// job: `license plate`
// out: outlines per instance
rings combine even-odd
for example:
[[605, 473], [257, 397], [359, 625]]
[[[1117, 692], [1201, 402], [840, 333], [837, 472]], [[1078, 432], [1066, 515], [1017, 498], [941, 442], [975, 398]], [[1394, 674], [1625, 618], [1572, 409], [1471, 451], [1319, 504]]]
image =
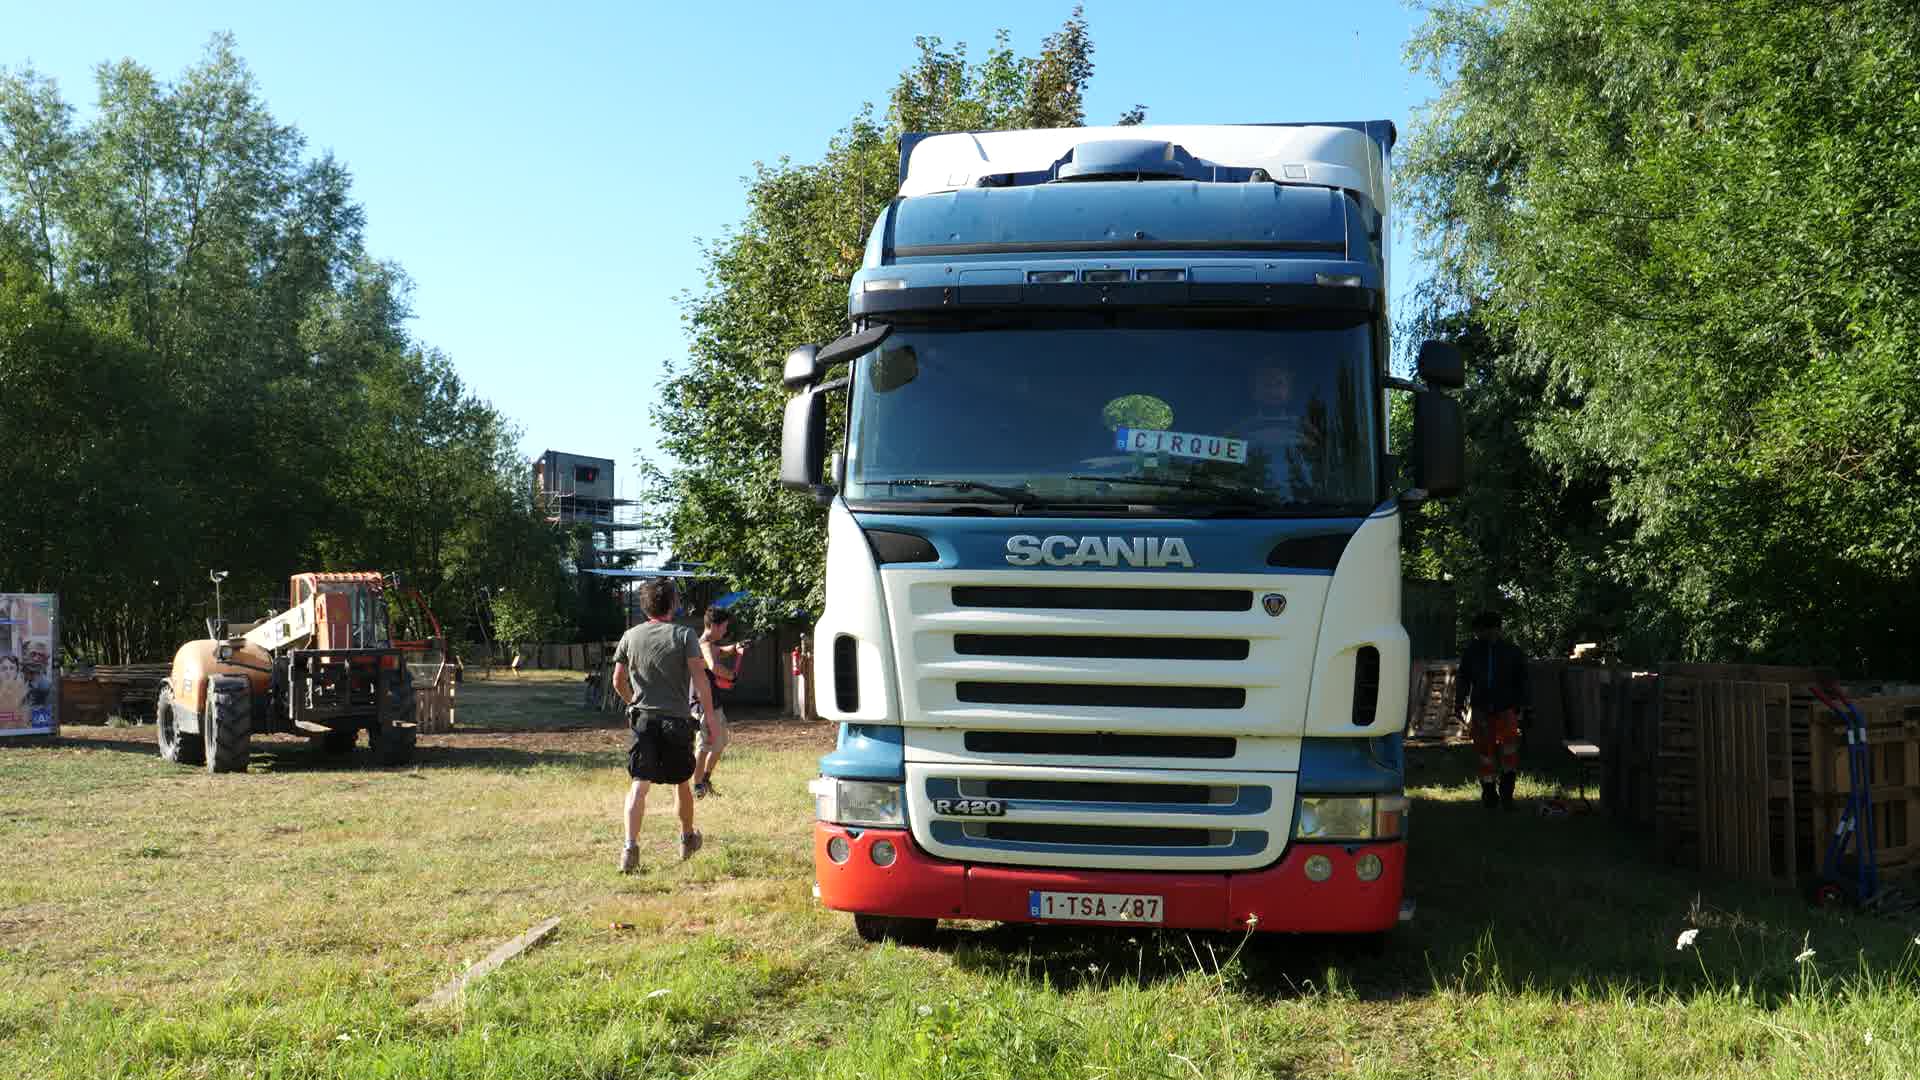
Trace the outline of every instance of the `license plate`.
[[1005, 816], [1005, 804], [999, 799], [942, 799], [933, 800], [935, 812], [943, 816]]
[[1029, 892], [1030, 916], [1035, 919], [1158, 924], [1163, 921], [1163, 897], [1151, 895], [1058, 892], [1036, 891]]

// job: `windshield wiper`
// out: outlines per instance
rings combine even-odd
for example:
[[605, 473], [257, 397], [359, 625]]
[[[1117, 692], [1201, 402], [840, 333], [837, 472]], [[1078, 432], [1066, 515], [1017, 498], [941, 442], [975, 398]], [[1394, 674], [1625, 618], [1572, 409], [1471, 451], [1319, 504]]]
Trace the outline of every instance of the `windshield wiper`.
[[1274, 498], [1259, 490], [1220, 484], [1193, 478], [1166, 478], [1134, 476], [1071, 475], [1070, 480], [1131, 484], [1199, 491], [1228, 496], [1245, 505], [1274, 508], [1284, 505], [1283, 501]]
[[964, 479], [897, 478], [882, 480], [868, 481], [868, 483], [895, 486], [935, 488], [950, 488], [961, 491], [979, 491], [998, 496], [1008, 501], [1028, 505], [1039, 503], [1041, 499], [1031, 492], [1019, 488], [990, 484]]

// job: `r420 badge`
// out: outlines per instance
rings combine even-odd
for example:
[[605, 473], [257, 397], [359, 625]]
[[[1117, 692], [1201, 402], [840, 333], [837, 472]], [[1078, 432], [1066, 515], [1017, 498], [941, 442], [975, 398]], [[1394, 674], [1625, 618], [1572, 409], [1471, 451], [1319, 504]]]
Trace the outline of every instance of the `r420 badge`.
[[1005, 816], [1005, 804], [999, 799], [934, 799], [933, 803], [935, 812], [943, 816]]

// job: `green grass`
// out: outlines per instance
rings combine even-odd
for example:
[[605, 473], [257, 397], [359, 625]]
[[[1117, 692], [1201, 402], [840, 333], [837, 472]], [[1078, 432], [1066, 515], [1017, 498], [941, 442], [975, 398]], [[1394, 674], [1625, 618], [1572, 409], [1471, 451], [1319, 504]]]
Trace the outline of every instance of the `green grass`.
[[[1920, 954], [1912, 921], [1811, 912], [1793, 897], [1659, 868], [1601, 818], [1486, 814], [1452, 750], [1416, 755], [1411, 879], [1420, 914], [1377, 956], [1344, 941], [966, 925], [945, 929], [931, 949], [868, 946], [810, 898], [808, 777], [827, 739], [821, 730], [745, 725], [718, 777], [726, 796], [699, 804], [709, 847], [684, 865], [671, 854], [670, 797], [656, 793], [647, 824], [645, 874], [616, 876], [623, 733], [578, 707], [578, 676], [538, 673], [463, 685], [459, 735], [423, 737], [416, 768], [376, 771], [362, 750], [340, 763], [294, 740], [262, 740], [248, 775], [213, 777], [158, 761], [150, 727], [73, 729], [56, 744], [0, 745], [0, 1077], [935, 1077], [1622, 1076], [1906, 1077], [1920, 1074]], [[465, 966], [551, 914], [563, 918], [556, 936], [474, 987], [458, 1007], [431, 1013], [413, 1007]], [[1677, 934], [1698, 927], [1695, 948], [1675, 949]]]

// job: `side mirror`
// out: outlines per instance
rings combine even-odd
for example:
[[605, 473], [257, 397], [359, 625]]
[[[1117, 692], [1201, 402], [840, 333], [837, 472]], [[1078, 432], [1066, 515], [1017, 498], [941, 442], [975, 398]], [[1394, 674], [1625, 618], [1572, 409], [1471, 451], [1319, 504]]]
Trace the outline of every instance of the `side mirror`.
[[1458, 494], [1465, 486], [1464, 435], [1460, 408], [1457, 402], [1437, 391], [1428, 390], [1415, 394], [1414, 439], [1417, 455], [1415, 462], [1415, 484], [1430, 497], [1441, 498]]
[[823, 368], [816, 358], [820, 348], [810, 344], [797, 347], [788, 354], [784, 364], [782, 379], [783, 384], [789, 391], [809, 386], [818, 380]]
[[1458, 347], [1451, 343], [1433, 340], [1423, 343], [1417, 356], [1416, 369], [1418, 375], [1429, 386], [1452, 389], [1463, 388], [1465, 379], [1463, 357]]
[[782, 486], [792, 490], [812, 491], [819, 485], [825, 444], [826, 410], [825, 391], [807, 389], [789, 399], [784, 406], [780, 477]]

